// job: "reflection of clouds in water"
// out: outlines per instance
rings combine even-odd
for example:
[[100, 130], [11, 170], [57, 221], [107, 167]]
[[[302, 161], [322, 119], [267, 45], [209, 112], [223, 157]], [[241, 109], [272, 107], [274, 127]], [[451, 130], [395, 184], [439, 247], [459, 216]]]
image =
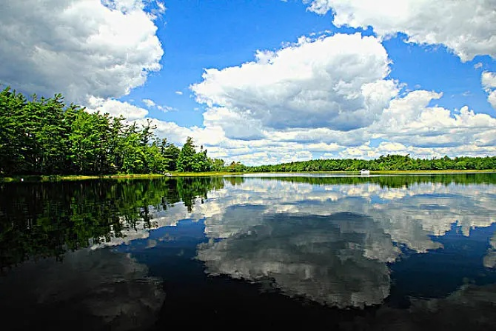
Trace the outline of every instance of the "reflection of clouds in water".
[[[438, 186], [438, 190], [433, 192], [429, 186], [425, 191], [430, 192], [425, 194], [421, 186], [411, 188], [413, 194], [402, 199], [390, 201], [386, 204], [375, 204], [366, 213], [379, 222], [386, 232], [390, 233], [394, 241], [401, 243], [418, 252], [424, 252], [429, 249], [440, 247], [440, 244], [433, 242], [427, 235], [442, 236], [451, 229], [452, 224], [456, 222], [465, 236], [469, 236], [471, 228], [478, 227], [487, 227], [495, 222], [496, 205], [483, 207], [479, 203], [480, 199], [494, 191], [494, 187], [485, 186], [477, 187], [464, 187], [453, 185], [453, 187]], [[485, 187], [489, 192], [483, 192]]]
[[408, 309], [396, 309], [384, 306], [379, 309], [372, 315], [364, 317], [356, 317], [354, 322], [341, 325], [340, 329], [347, 330], [381, 330], [385, 331], [408, 330], [414, 331], [435, 330], [494, 330], [496, 323], [495, 307], [496, 297], [496, 285], [489, 285], [487, 286], [465, 286], [463, 287], [446, 298], [425, 300], [421, 299], [412, 299], [412, 306]]
[[487, 253], [483, 260], [483, 263], [485, 267], [490, 268], [496, 268], [496, 232], [490, 240], [490, 248], [489, 248]]
[[[210, 238], [226, 238], [254, 224], [260, 219], [259, 212], [250, 210], [250, 215], [245, 215], [244, 220], [231, 220], [232, 207], [244, 208], [248, 212], [245, 206], [260, 206], [264, 214], [283, 213], [309, 215], [328, 215], [332, 212], [347, 212], [351, 211], [370, 216], [391, 236], [393, 241], [402, 244], [415, 251], [421, 252], [442, 247], [439, 243], [433, 241], [428, 235], [441, 236], [451, 229], [452, 223], [457, 222], [464, 234], [468, 235], [472, 227], [485, 227], [495, 222], [496, 208], [494, 202], [496, 195], [496, 185], [464, 185], [432, 183], [414, 184], [409, 187], [393, 188], [382, 187], [376, 184], [368, 183], [353, 185], [315, 185], [274, 180], [253, 179], [245, 179], [244, 184], [233, 186], [229, 185], [222, 189], [209, 192], [209, 198], [202, 203], [200, 198], [196, 200], [190, 214], [184, 205], [179, 203], [165, 211], [158, 211], [150, 207], [151, 229], [167, 226], [175, 226], [178, 221], [185, 219], [197, 220], [205, 218], [205, 233]], [[93, 248], [111, 245], [117, 245], [141, 238], [147, 238], [150, 230], [145, 223], [137, 221], [136, 228], [124, 229], [122, 238], [113, 237], [110, 241], [98, 244]]]
[[[8, 303], [0, 301], [1, 306], [5, 306], [12, 313], [5, 316], [14, 319], [16, 324], [25, 327], [22, 323], [28, 323], [37, 329], [42, 329], [46, 324], [73, 329], [97, 329], [130, 330], [153, 325], [165, 298], [161, 283], [158, 279], [147, 277], [148, 271], [146, 266], [138, 263], [127, 254], [113, 252], [107, 249], [93, 250], [81, 250], [65, 254], [63, 263], [48, 259], [36, 262], [28, 262], [19, 266], [0, 281], [5, 292], [12, 288], [13, 293], [3, 293], [5, 298], [10, 298]], [[23, 319], [18, 319], [18, 314], [22, 314]], [[77, 320], [79, 325], [72, 325]], [[25, 307], [35, 307], [30, 310]]]
[[303, 296], [314, 301], [338, 307], [373, 305], [381, 303], [383, 299], [389, 295], [389, 270], [384, 262], [394, 260], [400, 251], [392, 245], [391, 239], [370, 218], [348, 213], [331, 215], [326, 217], [277, 215], [268, 215], [259, 212], [256, 220], [240, 208], [234, 209], [230, 208], [226, 213], [230, 222], [242, 226], [245, 230], [221, 241], [204, 244], [199, 247], [198, 258], [204, 261], [210, 274], [225, 274], [235, 277], [253, 281], [272, 279], [275, 286], [290, 296]]
[[[258, 281], [266, 278], [272, 279], [276, 286], [289, 296], [303, 296], [315, 301], [340, 307], [379, 304], [389, 293], [389, 277], [386, 262], [392, 262], [399, 254], [399, 249], [393, 246], [393, 241], [418, 252], [441, 248], [441, 244], [432, 240], [431, 235], [441, 236], [451, 229], [453, 223], [457, 222], [465, 235], [469, 235], [471, 227], [489, 227], [495, 220], [496, 206], [486, 203], [495, 195], [496, 187], [485, 185], [445, 185], [433, 183], [412, 185], [399, 188], [383, 188], [374, 184], [314, 186], [287, 182], [259, 180], [253, 179], [231, 189], [230, 194], [214, 198], [216, 206], [205, 221], [205, 233], [210, 238], [223, 240], [202, 245], [197, 256], [205, 263], [210, 274], [226, 274], [236, 278]], [[345, 218], [338, 221], [337, 215], [345, 215], [351, 211], [368, 217], [359, 217], [361, 224]], [[492, 249], [484, 261], [486, 265], [496, 265], [496, 253]], [[299, 194], [295, 186], [301, 185], [305, 193]], [[201, 209], [208, 210], [208, 201]]]
[[243, 231], [243, 229], [248, 229], [263, 223], [264, 221], [264, 213], [265, 207], [258, 205], [253, 206], [249, 205], [236, 206], [236, 205], [224, 209], [222, 214], [218, 214], [205, 220], [205, 234], [210, 238], [214, 238], [218, 239], [223, 238], [227, 238]]
[[[120, 220], [122, 228], [118, 237], [114, 231], [112, 231], [105, 237], [99, 238], [91, 246], [92, 249], [96, 249], [111, 246], [117, 246], [123, 244], [129, 244], [131, 241], [139, 239], [145, 239], [149, 237], [149, 231], [166, 226], [176, 226], [180, 220], [191, 219], [197, 220], [206, 216], [199, 212], [198, 211], [198, 207], [194, 208], [193, 213], [189, 212], [186, 206], [182, 203], [177, 203], [173, 206], [169, 206], [168, 210], [157, 210], [152, 206], [148, 206], [150, 220], [149, 224], [142, 219], [137, 219], [131, 227], [124, 216]], [[199, 198], [194, 201], [195, 205], [201, 205], [202, 199]]]
[[397, 218], [406, 217], [420, 223], [423, 229], [437, 236], [442, 236], [451, 229], [451, 224], [456, 221], [461, 228], [464, 235], [468, 236], [472, 227], [486, 227], [491, 225], [496, 220], [493, 215], [496, 211], [496, 206], [492, 206], [488, 208], [482, 208], [478, 203], [481, 194], [476, 194], [457, 192], [454, 190], [449, 193], [444, 193], [440, 192], [433, 194], [425, 194], [419, 193], [406, 199], [398, 201], [393, 201], [388, 204], [388, 212], [394, 211], [393, 217]]
[[117, 246], [123, 244], [129, 244], [132, 240], [145, 239], [149, 237], [149, 232], [155, 229], [168, 226], [176, 226], [179, 221], [187, 219], [191, 219], [196, 221], [206, 217], [216, 217], [222, 214], [225, 207], [223, 200], [229, 196], [230, 192], [226, 189], [219, 189], [209, 193], [212, 197], [206, 200], [201, 198], [197, 198], [193, 200], [192, 213], [188, 209], [182, 202], [169, 205], [167, 210], [158, 210], [153, 206], [148, 206], [149, 214], [148, 216], [150, 220], [149, 224], [142, 219], [138, 219], [134, 220], [133, 226], [129, 226], [127, 219], [125, 217], [121, 217], [120, 221], [122, 229], [118, 236], [112, 230], [106, 237], [98, 238], [92, 243], [91, 248], [96, 249], [111, 246]]
[[[370, 216], [381, 225], [385, 232], [390, 234], [394, 242], [398, 242], [418, 252], [423, 252], [441, 247], [439, 243], [432, 241], [429, 235], [441, 236], [451, 229], [452, 223], [457, 222], [464, 234], [468, 235], [472, 227], [486, 227], [495, 222], [496, 205], [489, 203], [496, 196], [496, 187], [492, 185], [460, 185], [452, 184], [446, 185], [437, 183], [417, 184], [400, 188], [389, 188], [369, 183], [354, 185], [329, 185], [317, 186], [272, 180], [249, 179], [242, 185], [230, 188], [230, 193], [216, 198], [214, 192], [215, 213], [211, 211], [209, 202], [197, 209], [211, 212], [207, 219], [205, 232], [208, 236], [216, 238], [225, 238], [236, 232], [235, 226], [226, 215], [230, 206], [239, 206], [252, 205], [265, 206], [265, 213], [284, 213], [318, 215], [328, 215], [332, 212], [356, 212]], [[246, 227], [240, 224], [239, 231]]]
[[[205, 234], [211, 238], [227, 238], [263, 222], [263, 214], [321, 215], [326, 216], [332, 213], [351, 211], [369, 216], [396, 242], [420, 253], [443, 246], [432, 240], [429, 235], [441, 236], [451, 229], [452, 224], [456, 221], [461, 228], [464, 235], [468, 235], [473, 227], [485, 227], [495, 222], [496, 208], [494, 202], [496, 195], [496, 186], [481, 184], [464, 185], [433, 183], [412, 184], [408, 187], [390, 188], [371, 183], [365, 183], [353, 185], [316, 185], [276, 180], [249, 178], [243, 184], [234, 186], [228, 185], [221, 189], [209, 192], [208, 197], [202, 204], [200, 199], [195, 200], [191, 214], [184, 205], [179, 203], [165, 211], [157, 211], [150, 206], [151, 228], [143, 222], [138, 222], [135, 228], [123, 230], [123, 238], [113, 238], [109, 241], [93, 247], [123, 244], [135, 239], [148, 237], [150, 229], [176, 225], [178, 221], [185, 219], [199, 220], [205, 218]], [[235, 208], [243, 209], [244, 217], [235, 217]], [[261, 207], [254, 210], [254, 206]]]

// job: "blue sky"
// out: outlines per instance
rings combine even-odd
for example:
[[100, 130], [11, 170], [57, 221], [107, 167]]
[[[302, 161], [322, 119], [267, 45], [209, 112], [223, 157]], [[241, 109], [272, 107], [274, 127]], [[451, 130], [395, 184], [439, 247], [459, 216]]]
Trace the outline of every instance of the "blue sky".
[[496, 41], [491, 27], [496, 26], [495, 0], [438, 3], [422, 0], [382, 0], [373, 2], [334, 0], [258, 0], [254, 1], [202, 0], [51, 0], [43, 2], [28, 0], [7, 4], [0, 14], [0, 60], [11, 65], [0, 67], [0, 82], [28, 94], [52, 95], [62, 91], [67, 100], [83, 104], [90, 111], [100, 110], [141, 122], [153, 118], [159, 134], [180, 146], [188, 135], [208, 148], [210, 156], [251, 164], [274, 163], [323, 157], [336, 158], [350, 157], [371, 158], [390, 153], [409, 154], [420, 157], [496, 155]]

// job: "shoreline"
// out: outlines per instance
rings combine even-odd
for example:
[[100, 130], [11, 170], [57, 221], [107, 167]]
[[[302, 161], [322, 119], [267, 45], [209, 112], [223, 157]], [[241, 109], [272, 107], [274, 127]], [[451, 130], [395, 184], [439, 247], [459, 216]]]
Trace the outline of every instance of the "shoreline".
[[[102, 175], [54, 175], [50, 176], [44, 175], [36, 175], [5, 177], [0, 177], [0, 183], [15, 182], [48, 182], [71, 181], [105, 179], [148, 179], [178, 177], [201, 177], [224, 176], [237, 176], [247, 174], [252, 175], [256, 175], [260, 174], [266, 176], [272, 174], [284, 175], [285, 174], [291, 175], [300, 174], [341, 174], [360, 175], [360, 171], [310, 171], [306, 172], [200, 172], [196, 173], [190, 172], [173, 172], [169, 175], [159, 174], [124, 174]], [[490, 173], [496, 173], [496, 169], [489, 169], [487, 170], [390, 170], [370, 171], [370, 175], [361, 175], [364, 177], [375, 175], [420, 175], [453, 174], [467, 174]]]
[[113, 175], [33, 175], [9, 177], [0, 177], [0, 182], [24, 182], [22, 181], [31, 182], [48, 182], [71, 181], [87, 180], [104, 179], [148, 179], [166, 177], [161, 174], [115, 174]]

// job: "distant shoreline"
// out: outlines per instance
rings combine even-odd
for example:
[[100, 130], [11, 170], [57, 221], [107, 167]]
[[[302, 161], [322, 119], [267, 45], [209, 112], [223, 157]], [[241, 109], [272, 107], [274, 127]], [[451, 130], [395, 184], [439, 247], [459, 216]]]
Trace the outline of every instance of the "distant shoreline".
[[[13, 182], [47, 182], [70, 181], [105, 179], [150, 179], [168, 177], [198, 177], [221, 176], [228, 176], [248, 174], [256, 175], [263, 174], [266, 176], [272, 174], [286, 174], [290, 175], [301, 174], [342, 174], [359, 175], [360, 171], [303, 171], [301, 172], [199, 172], [195, 173], [191, 172], [172, 172], [169, 176], [162, 174], [124, 174], [102, 175], [55, 175], [51, 176], [43, 175], [39, 176], [35, 175], [8, 177], [0, 177], [0, 183]], [[370, 175], [386, 175], [390, 174], [405, 175], [413, 175], [417, 174], [421, 175], [436, 174], [465, 174], [488, 173], [496, 173], [496, 169], [488, 169], [486, 170], [392, 170], [370, 171]], [[364, 174], [364, 177], [369, 176]]]

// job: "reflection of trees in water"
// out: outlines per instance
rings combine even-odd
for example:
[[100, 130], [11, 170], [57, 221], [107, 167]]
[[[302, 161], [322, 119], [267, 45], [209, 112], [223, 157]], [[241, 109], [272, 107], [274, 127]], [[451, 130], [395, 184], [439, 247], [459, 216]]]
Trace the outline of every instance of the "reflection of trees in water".
[[[389, 294], [390, 281], [388, 268], [386, 262], [394, 260], [400, 251], [393, 245], [390, 237], [383, 232], [372, 219], [352, 213], [341, 213], [328, 216], [290, 216], [286, 214], [275, 214], [265, 215], [261, 223], [248, 228], [222, 241], [204, 244], [199, 247], [198, 258], [205, 262], [209, 274], [226, 274], [232, 277], [253, 281], [272, 280], [273, 286], [290, 296], [302, 296], [317, 302], [339, 307], [361, 307], [368, 305], [380, 304]], [[240, 218], [243, 210], [239, 208]]]
[[190, 213], [197, 197], [204, 199], [206, 199], [209, 191], [214, 190], [220, 189], [224, 187], [224, 180], [220, 177], [180, 177], [175, 180], [177, 184], [176, 185], [177, 193], [188, 209]]
[[110, 241], [112, 237], [121, 237], [123, 230], [136, 228], [138, 223], [146, 228], [152, 228], [150, 206], [156, 211], [165, 210], [176, 203], [183, 201], [190, 211], [197, 197], [206, 199], [209, 191], [222, 188], [224, 184], [222, 177], [202, 177], [200, 178], [183, 178], [173, 179], [120, 181], [108, 180], [52, 183], [24, 183], [20, 184], [10, 183], [0, 185], [0, 260], [0, 269], [23, 262], [27, 259], [52, 256], [62, 259], [65, 251], [87, 247], [96, 240]]
[[0, 305], [4, 317], [1, 323], [24, 329], [45, 329], [128, 330], [143, 329], [153, 324], [165, 298], [161, 281], [147, 276], [148, 270], [146, 266], [138, 263], [127, 254], [113, 252], [107, 249], [92, 250], [85, 249], [73, 252], [64, 254], [64, 264], [51, 260], [25, 263], [0, 279], [2, 290]]
[[233, 186], [240, 185], [244, 183], [244, 177], [240, 176], [226, 176], [228, 177], [224, 177], [226, 181], [231, 182], [229, 183]]

